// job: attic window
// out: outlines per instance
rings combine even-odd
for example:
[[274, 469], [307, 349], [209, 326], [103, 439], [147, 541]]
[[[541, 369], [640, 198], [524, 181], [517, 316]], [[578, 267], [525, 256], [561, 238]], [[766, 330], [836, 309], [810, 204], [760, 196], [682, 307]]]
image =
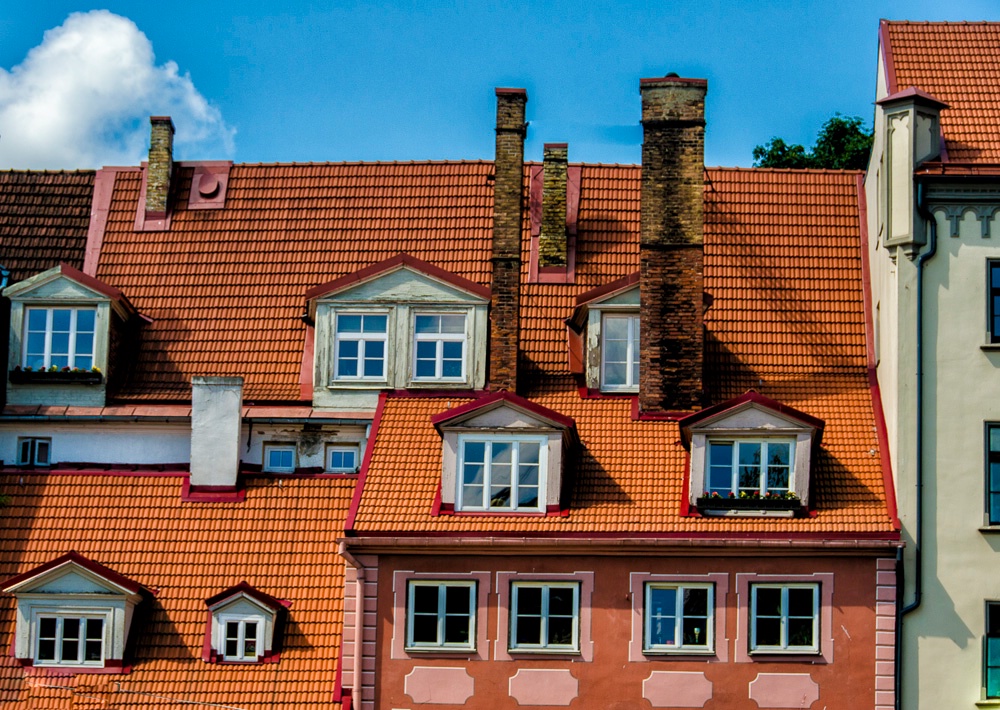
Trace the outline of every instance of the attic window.
[[640, 349], [640, 303], [637, 273], [585, 293], [578, 297], [574, 314], [567, 322], [570, 351], [570, 367], [572, 372], [584, 375], [588, 390], [617, 394], [630, 394], [638, 392]]
[[212, 663], [235, 663], [244, 664], [277, 662], [279, 657], [279, 643], [289, 602], [282, 601], [256, 589], [244, 581], [205, 601], [210, 611], [205, 636], [203, 660]]
[[539, 436], [515, 436], [499, 434], [469, 434], [459, 436], [460, 458], [459, 490], [456, 501], [458, 510], [517, 511], [541, 512], [546, 508], [544, 496], [547, 458], [546, 438]]

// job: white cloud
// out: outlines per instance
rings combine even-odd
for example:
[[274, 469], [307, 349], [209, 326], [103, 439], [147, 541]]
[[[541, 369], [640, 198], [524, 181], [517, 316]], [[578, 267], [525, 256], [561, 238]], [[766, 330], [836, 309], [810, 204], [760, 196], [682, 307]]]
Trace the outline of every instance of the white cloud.
[[61, 26], [45, 32], [42, 43], [30, 50], [23, 62], [8, 71], [0, 67], [0, 168], [54, 169], [95, 168], [104, 165], [137, 165], [145, 156], [151, 115], [171, 115], [176, 128], [174, 156], [201, 159], [232, 158], [234, 130], [226, 125], [219, 110], [199, 93], [188, 74], [180, 74], [177, 64], [171, 61], [157, 67], [151, 42], [131, 20], [102, 10], [71, 14]]

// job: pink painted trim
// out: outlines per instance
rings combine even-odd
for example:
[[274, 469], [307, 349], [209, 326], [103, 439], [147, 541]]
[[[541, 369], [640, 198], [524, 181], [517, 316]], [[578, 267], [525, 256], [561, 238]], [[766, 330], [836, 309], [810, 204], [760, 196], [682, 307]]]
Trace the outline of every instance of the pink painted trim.
[[0, 588], [5, 590], [23, 583], [57, 568], [70, 564], [74, 564], [85, 569], [111, 583], [134, 593], [145, 593], [153, 595], [153, 590], [134, 581], [97, 562], [93, 561], [74, 551], [70, 552], [21, 574], [6, 580], [0, 583]]
[[702, 517], [700, 512], [696, 508], [692, 509], [690, 502], [690, 488], [691, 484], [690, 479], [690, 451], [685, 448], [683, 477], [682, 486], [683, 484], [679, 515], [682, 517]]
[[679, 422], [684, 441], [688, 444], [688, 430], [693, 426], [701, 422], [724, 416], [728, 412], [747, 403], [752, 403], [794, 419], [817, 430], [813, 440], [813, 445], [818, 447], [825, 425], [824, 421], [767, 397], [753, 390], [749, 390], [745, 394], [686, 416]]
[[[494, 660], [503, 661], [537, 659], [570, 659], [588, 662], [593, 661], [594, 643], [591, 636], [591, 609], [594, 584], [594, 571], [580, 571], [568, 574], [542, 574], [496, 571], [496, 593], [498, 597], [497, 612], [497, 639], [494, 651]], [[578, 633], [579, 651], [573, 652], [555, 653], [520, 650], [508, 650], [509, 638], [511, 598], [511, 585], [515, 582], [578, 582], [580, 586], [579, 593], [579, 629]]]
[[314, 379], [314, 360], [315, 338], [315, 328], [307, 324], [305, 330], [303, 350], [300, 373], [300, 396], [303, 400], [307, 400], [311, 401], [313, 399]]
[[344, 526], [345, 534], [353, 534], [357, 515], [359, 509], [368, 472], [375, 447], [378, 432], [384, 412], [388, 394], [382, 391], [379, 395], [377, 407], [372, 423], [368, 442], [365, 448], [365, 453]]
[[885, 69], [887, 87], [887, 91], [890, 95], [896, 93], [897, 89], [893, 55], [888, 28], [889, 20], [881, 19], [879, 27], [879, 42], [883, 49], [883, 57]]
[[183, 484], [181, 500], [185, 502], [225, 502], [240, 503], [244, 502], [246, 495], [245, 487], [238, 483], [237, 487], [219, 486], [191, 486], [189, 475]]
[[480, 397], [475, 400], [432, 416], [430, 421], [440, 432], [441, 426], [455, 419], [465, 416], [483, 408], [498, 406], [506, 404], [547, 420], [555, 426], [570, 429], [575, 429], [575, 420], [567, 416], [505, 390], [500, 390]]
[[124, 296], [121, 290], [107, 284], [93, 276], [78, 270], [62, 262], [58, 267], [62, 275], [106, 296], [112, 300], [118, 302], [125, 300]]
[[[432, 501], [431, 517], [437, 517], [442, 514], [442, 510], [443, 506], [442, 501], [442, 484], [439, 482], [435, 492], [433, 503]], [[451, 514], [454, 512], [454, 508], [453, 504], [447, 504], [447, 506], [451, 510], [446, 514]]]
[[[734, 663], [747, 663], [792, 662], [833, 663], [834, 657], [833, 626], [833, 598], [834, 573], [816, 573], [804, 575], [767, 575], [752, 573], [736, 573], [737, 613], [737, 630]], [[819, 652], [791, 653], [749, 653], [750, 585], [755, 584], [783, 584], [806, 584], [815, 583], [819, 585], [820, 596], [819, 615]]]
[[868, 249], [867, 203], [864, 188], [863, 176], [859, 174], [856, 179], [856, 186], [858, 197], [861, 241], [862, 281], [866, 343], [867, 373], [880, 456], [887, 512], [896, 530], [901, 529], [896, 500], [889, 447], [888, 434], [877, 371], [871, 277], [870, 259]]
[[[571, 284], [575, 282], [575, 276], [581, 172], [581, 166], [567, 166], [567, 261], [566, 266], [539, 267], [539, 245], [542, 214], [544, 165], [530, 165], [529, 180], [529, 207], [530, 229], [529, 264], [529, 283]], [[565, 146], [565, 144], [545, 144], [553, 146]]]
[[637, 271], [624, 277], [582, 293], [576, 299], [576, 306], [578, 307], [592, 302], [622, 291], [628, 290], [639, 284], [640, 273]]
[[292, 601], [279, 599], [257, 589], [245, 581], [241, 582], [205, 600], [207, 606], [212, 607], [240, 595], [244, 595], [253, 599], [271, 610], [278, 612], [291, 607]]
[[343, 655], [339, 653], [335, 675], [335, 684], [332, 698], [334, 702], [340, 702], [344, 699], [343, 674]]
[[[682, 660], [729, 662], [729, 647], [727, 633], [726, 611], [728, 607], [727, 598], [729, 591], [729, 573], [712, 573], [700, 575], [686, 575], [656, 574], [641, 572], [633, 572], [629, 574], [630, 580], [632, 634], [629, 645], [629, 662], [666, 661]], [[679, 584], [688, 583], [709, 583], [713, 585], [713, 625], [714, 635], [713, 650], [712, 654], [702, 653], [644, 652], [645, 640], [645, 587], [647, 583]]]
[[95, 177], [91, 216], [87, 236], [83, 272], [91, 276], [96, 276], [102, 246], [114, 190], [117, 170], [105, 168], [96, 172]]
[[[393, 597], [390, 657], [395, 660], [444, 656], [449, 657], [464, 657], [474, 661], [489, 661], [488, 618], [488, 600], [490, 589], [490, 572], [448, 573], [418, 572], [410, 570], [395, 570], [393, 574], [392, 589]], [[424, 649], [417, 651], [407, 651], [405, 647], [407, 631], [406, 609], [408, 598], [408, 581], [476, 581], [475, 649]]]
[[471, 281], [439, 267], [401, 252], [395, 256], [307, 290], [305, 296], [307, 301], [334, 293], [371, 279], [385, 272], [405, 266], [444, 282], [462, 290], [488, 300], [491, 296], [491, 289]]
[[[141, 164], [142, 177], [140, 181], [140, 192], [136, 207], [134, 230], [138, 232], [151, 231], [170, 231], [172, 211], [161, 213], [147, 212], [145, 208], [146, 200], [148, 169], [148, 162], [144, 160]], [[175, 180], [171, 179], [168, 188], [168, 202], [175, 186]], [[173, 177], [177, 174], [175, 170]]]

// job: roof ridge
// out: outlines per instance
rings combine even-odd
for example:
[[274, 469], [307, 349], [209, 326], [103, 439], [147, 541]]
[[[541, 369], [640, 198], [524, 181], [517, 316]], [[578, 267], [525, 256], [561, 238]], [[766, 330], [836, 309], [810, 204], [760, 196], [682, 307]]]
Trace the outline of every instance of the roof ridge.
[[258, 162], [234, 163], [232, 167], [305, 167], [358, 166], [391, 165], [389, 166], [413, 165], [492, 165], [494, 161], [483, 159], [464, 159], [460, 160], [437, 160], [383, 161], [314, 161], [300, 162], [296, 161], [286, 162]]
[[890, 25], [938, 26], [958, 26], [962, 25], [971, 26], [980, 26], [991, 25], [1000, 26], [1000, 22], [984, 20], [976, 21], [923, 21], [901, 20], [889, 20], [887, 19], [883, 21]]
[[0, 175], [11, 175], [15, 174], [34, 175], [91, 175], [97, 173], [96, 169], [23, 169], [9, 168], [0, 170]]

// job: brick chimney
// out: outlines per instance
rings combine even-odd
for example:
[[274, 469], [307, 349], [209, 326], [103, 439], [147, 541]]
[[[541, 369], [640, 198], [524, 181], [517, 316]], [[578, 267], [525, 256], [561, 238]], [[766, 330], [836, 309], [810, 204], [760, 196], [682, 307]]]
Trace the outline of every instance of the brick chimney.
[[243, 377], [196, 376], [192, 378], [192, 389], [190, 483], [192, 489], [227, 491], [236, 489], [240, 460], [240, 442], [242, 418], [242, 399]]
[[161, 219], [166, 216], [173, 168], [172, 146], [174, 133], [174, 127], [170, 116], [152, 116], [150, 120], [151, 126], [151, 139], [146, 176], [145, 211], [148, 219]]
[[640, 80], [644, 139], [642, 153], [640, 258], [640, 366], [639, 411], [652, 413], [696, 408], [702, 406], [703, 344], [703, 255], [704, 109], [707, 81], [673, 76]]
[[543, 155], [543, 179], [542, 218], [539, 239], [539, 266], [567, 266], [567, 177], [568, 145], [563, 143], [544, 144]]
[[524, 89], [496, 88], [497, 108], [492, 265], [492, 297], [490, 319], [490, 385], [492, 389], [504, 389], [516, 393], [519, 338], [519, 322], [524, 143], [526, 131], [525, 114], [527, 95]]

